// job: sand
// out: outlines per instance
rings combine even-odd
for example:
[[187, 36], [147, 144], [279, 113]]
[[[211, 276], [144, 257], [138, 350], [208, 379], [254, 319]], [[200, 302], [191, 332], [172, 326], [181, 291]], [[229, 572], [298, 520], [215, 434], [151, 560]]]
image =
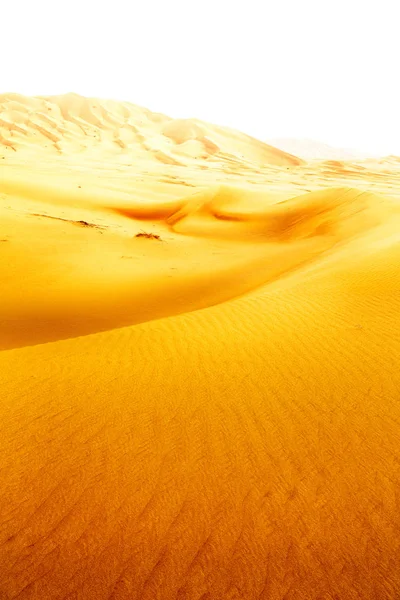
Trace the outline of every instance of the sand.
[[395, 157], [355, 161], [305, 161], [235, 131], [194, 120], [173, 120], [133, 105], [76, 96], [31, 98], [8, 93], [0, 97], [0, 430], [0, 600], [172, 600], [314, 600], [397, 599], [400, 594], [400, 427], [400, 271], [400, 160]]

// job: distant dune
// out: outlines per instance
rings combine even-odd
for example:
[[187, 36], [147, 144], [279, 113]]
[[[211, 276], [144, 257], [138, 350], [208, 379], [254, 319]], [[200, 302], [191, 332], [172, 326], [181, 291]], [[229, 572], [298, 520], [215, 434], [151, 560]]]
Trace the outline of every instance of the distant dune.
[[13, 149], [31, 145], [51, 148], [60, 153], [76, 152], [102, 145], [122, 149], [131, 149], [145, 157], [170, 164], [179, 164], [186, 159], [192, 160], [227, 159], [246, 164], [299, 165], [302, 160], [239, 132], [190, 119], [173, 119], [126, 102], [117, 102], [84, 97], [72, 93], [64, 95], [29, 98], [16, 94], [0, 94], [0, 144]]
[[357, 160], [369, 157], [369, 155], [356, 150], [345, 148], [337, 148], [315, 140], [291, 138], [273, 138], [267, 142], [286, 152], [295, 154], [305, 160], [315, 159], [328, 160]]
[[400, 161], [395, 157], [359, 161], [334, 158], [307, 162], [238, 132], [192, 119], [176, 120], [127, 103], [84, 98], [75, 94], [42, 98], [1, 95], [0, 206], [0, 600], [397, 600], [400, 596], [400, 466]]

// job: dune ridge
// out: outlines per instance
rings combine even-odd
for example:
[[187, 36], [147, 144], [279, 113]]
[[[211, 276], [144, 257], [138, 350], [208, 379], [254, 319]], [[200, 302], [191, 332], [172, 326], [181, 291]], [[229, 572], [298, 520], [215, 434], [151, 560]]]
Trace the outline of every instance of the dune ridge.
[[[17, 270], [11, 261], [2, 269], [5, 280], [0, 348], [34, 344], [96, 332], [199, 309], [246, 294], [319, 260], [339, 244], [349, 244], [360, 236], [367, 236], [391, 215], [398, 215], [397, 205], [385, 198], [350, 188], [337, 188], [305, 194], [279, 202], [259, 192], [227, 186], [219, 186], [191, 194], [173, 202], [131, 205], [125, 208], [113, 206], [100, 210], [89, 203], [83, 212], [77, 206], [74, 213], [85, 218], [72, 218], [64, 214], [65, 196], [61, 196], [61, 204], [56, 196], [52, 194], [53, 208], [34, 208], [33, 195], [25, 206], [24, 215], [7, 215], [10, 224], [22, 239], [27, 226], [35, 239], [28, 252], [26, 245], [15, 240], [2, 250], [3, 257], [18, 264]], [[150, 224], [163, 244], [149, 247], [148, 240], [138, 239]], [[28, 294], [17, 285], [21, 270], [34, 276]], [[65, 246], [52, 257], [46, 256], [46, 247], [55, 246], [61, 234], [65, 239]], [[191, 240], [185, 247], [186, 256], [183, 261], [180, 252], [182, 235]], [[118, 217], [113, 228], [106, 222], [110, 212]], [[201, 247], [202, 261], [197, 259]], [[102, 267], [98, 262], [98, 256], [102, 257]]]

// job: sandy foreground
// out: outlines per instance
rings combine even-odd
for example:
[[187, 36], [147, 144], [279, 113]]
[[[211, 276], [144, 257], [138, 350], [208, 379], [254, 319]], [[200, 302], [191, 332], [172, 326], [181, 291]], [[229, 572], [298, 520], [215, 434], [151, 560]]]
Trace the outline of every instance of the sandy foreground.
[[127, 103], [86, 99], [73, 94], [39, 99], [3, 93], [0, 106], [0, 600], [240, 600], [379, 600], [400, 598], [400, 159], [305, 161], [232, 130], [193, 120], [173, 120]]

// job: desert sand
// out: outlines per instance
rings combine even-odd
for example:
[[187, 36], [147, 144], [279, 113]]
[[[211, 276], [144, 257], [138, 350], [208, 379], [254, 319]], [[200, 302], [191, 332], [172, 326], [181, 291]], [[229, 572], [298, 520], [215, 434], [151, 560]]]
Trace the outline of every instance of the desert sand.
[[394, 156], [349, 161], [302, 159], [238, 132], [194, 119], [175, 120], [134, 105], [77, 96], [32, 97], [0, 95], [0, 600], [379, 600], [400, 598], [400, 159]]

